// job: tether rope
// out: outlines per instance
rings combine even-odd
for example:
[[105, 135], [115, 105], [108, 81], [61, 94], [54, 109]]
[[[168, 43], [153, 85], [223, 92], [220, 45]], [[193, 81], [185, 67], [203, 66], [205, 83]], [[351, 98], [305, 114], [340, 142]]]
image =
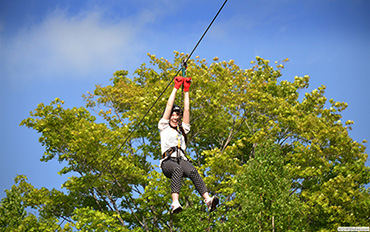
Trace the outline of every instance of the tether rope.
[[[135, 132], [137, 128], [142, 122], [156, 104], [168, 88], [172, 83], [175, 77], [179, 74], [182, 69], [183, 68], [180, 68], [172, 80], [168, 82], [167, 86], [165, 88], [160, 94], [152, 105], [141, 119], [134, 127], [132, 131], [130, 133], [126, 138], [123, 143], [119, 146], [117, 150], [112, 157], [104, 167], [103, 169], [96, 178], [92, 181], [88, 187], [88, 189], [91, 188], [96, 181], [102, 174], [106, 169], [119, 152], [121, 149], [131, 137], [131, 135]], [[204, 32], [191, 52], [187, 58], [185, 59], [185, 63], [188, 63], [187, 62], [193, 54], [199, 45], [218, 16], [224, 7], [228, 0], [225, 0], [223, 4], [218, 11]], [[55, 230], [56, 232], [60, 226], [61, 229], [61, 226], [64, 222], [67, 219], [63, 219], [61, 223], [59, 224], [57, 229]]]

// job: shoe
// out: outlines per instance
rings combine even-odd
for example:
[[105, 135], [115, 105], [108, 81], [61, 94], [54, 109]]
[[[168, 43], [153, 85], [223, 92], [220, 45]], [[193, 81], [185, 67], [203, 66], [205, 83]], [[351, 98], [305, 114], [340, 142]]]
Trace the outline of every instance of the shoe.
[[219, 198], [217, 196], [213, 196], [207, 203], [207, 205], [209, 212], [210, 212], [214, 211], [219, 203]]
[[172, 202], [171, 208], [172, 206], [172, 211], [170, 211], [174, 214], [180, 213], [182, 211], [182, 207], [179, 202], [174, 202], [173, 204]]

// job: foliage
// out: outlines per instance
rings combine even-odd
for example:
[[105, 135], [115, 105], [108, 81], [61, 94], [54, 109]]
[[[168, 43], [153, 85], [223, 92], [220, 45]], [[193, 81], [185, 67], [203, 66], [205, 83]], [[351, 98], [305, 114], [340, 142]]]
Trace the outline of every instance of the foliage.
[[[0, 231], [53, 231], [57, 228], [57, 217], [63, 217], [63, 216], [53, 211], [56, 207], [55, 200], [53, 205], [50, 204], [56, 196], [57, 191], [53, 190], [50, 191], [44, 188], [40, 189], [36, 189], [30, 184], [26, 182], [26, 177], [20, 175], [15, 178], [16, 185], [15, 185], [9, 190], [5, 190], [7, 197], [1, 200], [0, 211]], [[61, 231], [73, 231], [67, 223]], [[33, 210], [38, 210], [38, 217], [34, 214], [26, 212]], [[65, 201], [64, 204], [69, 203]]]
[[243, 166], [241, 173], [237, 178], [237, 183], [235, 187], [236, 197], [240, 203], [240, 209], [237, 213], [238, 222], [236, 223], [239, 227], [241, 231], [303, 231], [307, 229], [305, 218], [305, 211], [297, 193], [292, 192], [292, 184], [289, 178], [289, 172], [284, 165], [284, 159], [285, 155], [277, 145], [271, 145], [271, 141], [257, 146], [254, 158], [248, 160], [247, 164]]
[[[176, 51], [173, 63], [149, 54], [150, 68], [144, 63], [130, 78], [127, 71], [117, 71], [111, 80], [112, 84], [104, 87], [97, 85], [93, 93], [85, 94], [86, 107], [66, 109], [63, 101], [57, 98], [48, 105], [41, 104], [20, 124], [40, 132], [40, 142], [46, 149], [41, 161], [57, 159], [64, 164], [58, 174], [74, 174], [71, 178], [63, 184], [63, 191], [34, 188], [21, 177], [16, 177], [16, 184], [1, 202], [1, 229], [32, 228], [39, 230], [47, 227], [67, 231], [74, 229], [86, 231], [173, 231], [177, 230], [194, 231], [276, 230], [281, 231], [327, 231], [336, 230], [338, 226], [359, 226], [370, 225], [370, 192], [365, 186], [370, 182], [370, 170], [364, 165], [367, 158], [364, 144], [352, 140], [348, 134], [353, 121], [341, 122], [341, 112], [347, 107], [346, 103], [326, 99], [324, 85], [300, 97], [301, 92], [308, 87], [309, 76], [295, 77], [293, 82], [279, 79], [286, 60], [276, 63], [276, 69], [268, 61], [257, 56], [250, 69], [241, 69], [232, 61], [219, 61], [216, 57], [211, 65], [199, 57], [188, 61], [187, 76], [193, 76], [191, 91], [191, 132], [188, 139], [188, 152], [212, 194], [218, 194], [222, 203], [216, 212], [208, 213], [204, 204], [189, 180], [185, 180], [180, 200], [186, 209], [179, 215], [170, 215], [170, 181], [164, 176], [156, 165], [160, 156], [159, 132], [157, 126], [172, 87], [161, 94], [174, 77], [185, 55]], [[37, 210], [36, 214], [27, 211], [27, 207]], [[177, 98], [179, 106], [182, 100], [180, 93]]]

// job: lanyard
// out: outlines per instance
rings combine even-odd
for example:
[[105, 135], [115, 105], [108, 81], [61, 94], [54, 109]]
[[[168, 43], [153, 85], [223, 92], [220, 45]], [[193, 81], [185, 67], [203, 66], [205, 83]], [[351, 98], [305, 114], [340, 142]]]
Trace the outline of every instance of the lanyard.
[[180, 148], [181, 148], [181, 139], [182, 133], [180, 131], [179, 126], [177, 126], [177, 132], [178, 132], [177, 136], [178, 142], [177, 147]]
[[181, 137], [182, 135], [180, 131], [179, 125], [177, 125], [177, 132], [178, 132], [177, 137], [178, 141], [177, 148], [178, 148], [177, 151], [177, 156], [178, 160], [180, 158], [179, 153], [180, 148], [181, 150]]

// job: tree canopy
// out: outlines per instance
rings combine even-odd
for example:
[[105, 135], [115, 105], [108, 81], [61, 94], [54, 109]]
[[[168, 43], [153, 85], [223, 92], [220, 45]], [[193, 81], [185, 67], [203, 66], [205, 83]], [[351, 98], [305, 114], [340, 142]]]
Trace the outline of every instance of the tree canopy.
[[[341, 122], [341, 113], [348, 105], [325, 97], [325, 85], [310, 92], [303, 92], [309, 85], [309, 76], [295, 77], [293, 82], [282, 79], [281, 71], [288, 59], [272, 64], [267, 60], [259, 57], [252, 61], [248, 69], [241, 68], [232, 61], [219, 61], [216, 56], [210, 64], [198, 57], [189, 60], [187, 74], [193, 78], [190, 94], [191, 102], [191, 132], [188, 137], [188, 153], [212, 194], [220, 196], [221, 206], [210, 214], [189, 180], [185, 180], [180, 196], [180, 200], [186, 209], [179, 215], [170, 215], [170, 180], [166, 178], [158, 167], [160, 155], [160, 140], [157, 126], [172, 87], [159, 96], [168, 83], [173, 79], [186, 55], [175, 51], [173, 62], [148, 54], [150, 65], [142, 64], [131, 76], [125, 69], [115, 72], [109, 86], [97, 86], [93, 92], [85, 94], [86, 107], [63, 108], [64, 101], [57, 98], [49, 104], [40, 103], [21, 124], [40, 133], [39, 141], [46, 149], [40, 161], [59, 160], [63, 165], [58, 174], [74, 174], [63, 185], [63, 191], [44, 188], [38, 189], [27, 182], [26, 176], [17, 176], [13, 188], [6, 190], [7, 196], [0, 201], [0, 229], [8, 231], [70, 231], [74, 230], [95, 231], [248, 231], [331, 231], [340, 226], [364, 226], [370, 224], [370, 190], [364, 186], [370, 182], [370, 169], [365, 164], [367, 157], [364, 142], [354, 141], [348, 134], [354, 121]], [[37, 215], [26, 210], [30, 208], [36, 209]], [[178, 93], [177, 104], [181, 106], [181, 97]]]

